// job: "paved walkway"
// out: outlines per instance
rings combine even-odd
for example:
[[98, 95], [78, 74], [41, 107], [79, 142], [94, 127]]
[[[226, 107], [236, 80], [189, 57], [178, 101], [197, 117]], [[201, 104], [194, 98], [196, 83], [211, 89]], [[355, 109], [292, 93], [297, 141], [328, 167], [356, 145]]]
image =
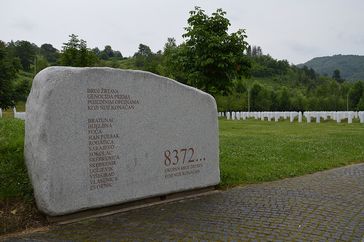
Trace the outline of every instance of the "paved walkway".
[[155, 206], [71, 224], [51, 227], [48, 231], [29, 234], [22, 237], [7, 239], [11, 241], [92, 241], [178, 240], [197, 241], [202, 240], [277, 241], [364, 241], [364, 163], [296, 178], [287, 179], [279, 181], [240, 187], [206, 196], [193, 199]]

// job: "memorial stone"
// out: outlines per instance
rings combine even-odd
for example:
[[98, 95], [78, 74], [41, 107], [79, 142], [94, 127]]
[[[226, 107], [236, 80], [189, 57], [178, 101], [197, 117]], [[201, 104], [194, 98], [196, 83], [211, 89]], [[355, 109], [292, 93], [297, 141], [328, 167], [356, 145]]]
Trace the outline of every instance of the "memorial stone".
[[50, 216], [62, 215], [87, 209], [107, 206], [166, 194], [216, 185], [220, 182], [219, 166], [217, 108], [213, 97], [201, 91], [166, 78], [146, 72], [105, 68], [88, 68], [50, 67], [38, 73], [34, 80], [26, 105], [27, 112], [25, 126], [25, 155], [27, 168], [33, 185], [35, 198], [39, 209]]

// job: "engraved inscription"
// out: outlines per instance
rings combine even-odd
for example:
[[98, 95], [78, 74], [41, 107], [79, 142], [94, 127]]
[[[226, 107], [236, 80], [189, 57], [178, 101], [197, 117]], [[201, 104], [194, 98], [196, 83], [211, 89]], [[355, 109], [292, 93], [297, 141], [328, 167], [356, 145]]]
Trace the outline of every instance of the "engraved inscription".
[[[118, 179], [115, 169], [117, 162], [120, 158], [118, 154], [116, 154], [116, 144], [119, 139], [119, 133], [113, 132], [114, 118], [103, 116], [105, 117], [93, 118], [88, 118], [87, 122], [89, 159], [90, 190], [96, 190], [111, 187]], [[139, 105], [139, 100], [133, 98], [128, 94], [123, 93], [119, 90], [110, 88], [87, 88], [87, 110], [91, 112], [96, 111], [103, 111], [134, 110], [137, 105]]]
[[116, 89], [102, 88], [87, 88], [87, 100], [88, 110], [103, 110], [101, 111], [110, 110], [112, 111], [117, 110], [133, 110], [139, 103], [139, 99], [133, 99], [129, 94], [125, 94]]
[[168, 149], [163, 152], [163, 162], [165, 174], [166, 179], [175, 177], [191, 175], [200, 173], [200, 168], [204, 167], [203, 166], [203, 162], [207, 159], [204, 157], [198, 157], [193, 146], [188, 148], [174, 149]]
[[88, 138], [89, 160], [90, 190], [96, 190], [105, 188], [112, 187], [114, 182], [118, 179], [115, 172], [115, 168], [116, 162], [120, 159], [119, 155], [115, 154], [116, 142], [119, 138], [119, 134], [111, 132], [113, 127], [114, 119], [112, 118], [89, 118], [87, 122], [88, 122]]

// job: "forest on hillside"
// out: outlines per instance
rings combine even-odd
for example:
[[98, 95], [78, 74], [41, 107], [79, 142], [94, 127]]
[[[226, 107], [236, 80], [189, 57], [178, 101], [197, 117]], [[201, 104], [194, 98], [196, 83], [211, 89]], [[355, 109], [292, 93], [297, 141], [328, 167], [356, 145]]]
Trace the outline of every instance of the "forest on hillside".
[[300, 67], [292, 65], [286, 60], [276, 60], [268, 54], [264, 54], [261, 47], [252, 45], [246, 42], [247, 36], [244, 29], [230, 34], [228, 28], [230, 24], [223, 10], [219, 9], [209, 16], [201, 9], [197, 7], [190, 13], [185, 30], [183, 43], [177, 44], [174, 38], [168, 38], [162, 50], [155, 52], [146, 44], [139, 44], [134, 55], [125, 57], [120, 50], [114, 50], [109, 44], [101, 48], [87, 46], [87, 42], [72, 33], [59, 51], [49, 43], [45, 43], [40, 46], [25, 40], [12, 41], [7, 43], [0, 41], [0, 108], [7, 108], [13, 106], [16, 102], [25, 101], [30, 90], [32, 80], [37, 73], [48, 66], [107, 67], [141, 70], [147, 71], [170, 78], [205, 91], [214, 96], [217, 101], [219, 111], [235, 110], [266, 111], [304, 111], [315, 110], [319, 111], [328, 110], [364, 110], [364, 81], [347, 82], [336, 70], [329, 75], [320, 75], [311, 68], [304, 66]]
[[344, 79], [351, 81], [364, 80], [364, 56], [354, 55], [334, 55], [332, 56], [316, 57], [303, 64], [298, 65], [302, 67], [306, 65], [307, 67], [312, 68], [321, 75], [325, 76], [329, 76], [336, 70], [340, 72], [340, 76]]

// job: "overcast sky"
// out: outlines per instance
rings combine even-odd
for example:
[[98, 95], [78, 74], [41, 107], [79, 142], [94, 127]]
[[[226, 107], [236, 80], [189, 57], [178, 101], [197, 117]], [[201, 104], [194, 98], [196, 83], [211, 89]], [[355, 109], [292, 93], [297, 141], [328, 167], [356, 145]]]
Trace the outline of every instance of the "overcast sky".
[[134, 0], [130, 1], [120, 0], [0, 0], [0, 39], [7, 42], [11, 40], [26, 40], [35, 43], [39, 46], [44, 43], [50, 43], [60, 50], [63, 43], [68, 41], [68, 35], [73, 33], [86, 40], [90, 48], [98, 46], [101, 50], [106, 45], [111, 45], [114, 50], [120, 50], [124, 56], [131, 56], [137, 51], [139, 43], [147, 44], [155, 52], [162, 49], [168, 37], [174, 37], [178, 44], [183, 41], [182, 37], [189, 13], [195, 6], [200, 6], [209, 14], [219, 8], [225, 10], [231, 23], [230, 32], [241, 28], [246, 29], [249, 44], [261, 46], [264, 53], [278, 59], [286, 59], [291, 63], [297, 64], [305, 62], [314, 57], [338, 54], [351, 54], [364, 55], [364, 0], [358, 0], [203, 0]]

